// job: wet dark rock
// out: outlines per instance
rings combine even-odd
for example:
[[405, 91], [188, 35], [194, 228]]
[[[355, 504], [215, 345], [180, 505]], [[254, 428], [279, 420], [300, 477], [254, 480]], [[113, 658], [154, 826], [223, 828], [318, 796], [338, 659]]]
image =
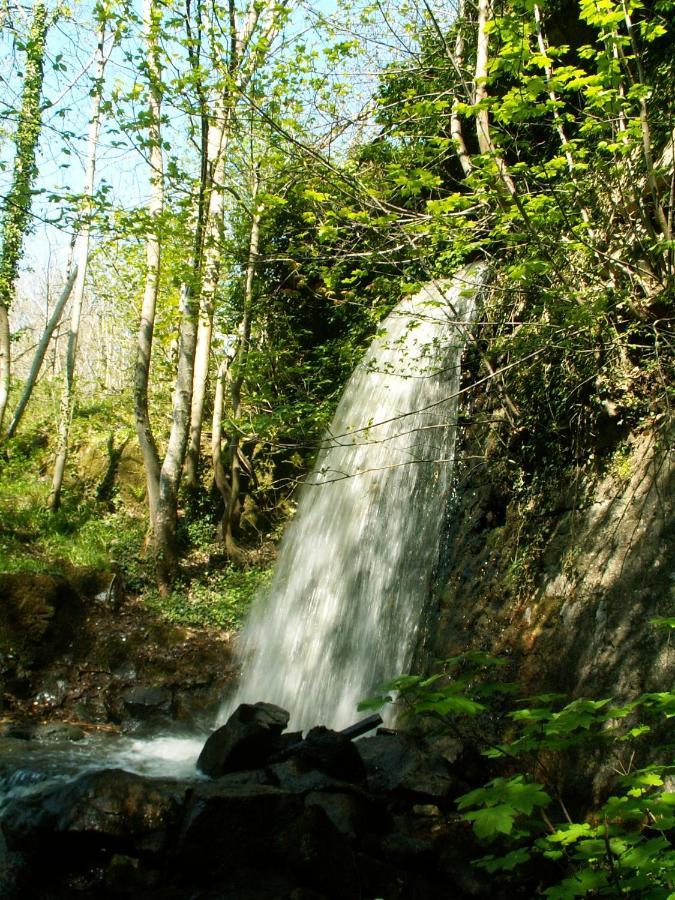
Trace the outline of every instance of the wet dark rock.
[[35, 724], [27, 721], [19, 721], [15, 722], [10, 722], [0, 725], [0, 738], [9, 738], [17, 740], [32, 740], [35, 736]]
[[[435, 882], [433, 877], [394, 866], [390, 861], [385, 861], [377, 857], [362, 853], [357, 856], [357, 864], [360, 877], [361, 896], [383, 898], [387, 900], [447, 900], [462, 900], [465, 896], [461, 891], [456, 889], [452, 879], [447, 879], [442, 883]], [[489, 893], [485, 897], [492, 897]]]
[[276, 848], [294, 872], [297, 880], [331, 898], [359, 897], [359, 877], [355, 854], [349, 842], [334, 824], [324, 809], [317, 805], [310, 805], [301, 816], [290, 822], [275, 838]]
[[255, 769], [234, 772], [221, 776], [217, 779], [220, 786], [233, 785], [270, 785], [276, 788], [280, 786], [277, 781], [269, 771], [265, 769]]
[[177, 825], [186, 789], [185, 785], [174, 780], [149, 778], [113, 769], [83, 775], [74, 782], [61, 786], [50, 785], [30, 796], [13, 800], [7, 806], [1, 820], [8, 848], [34, 850], [41, 840], [51, 841], [54, 835], [97, 834], [101, 840], [121, 840], [151, 851], [159, 850], [166, 840], [167, 832]]
[[372, 799], [361, 793], [338, 791], [312, 791], [305, 797], [305, 809], [316, 806], [323, 810], [339, 833], [350, 840], [355, 841], [359, 835], [381, 827], [383, 818], [381, 811], [374, 805]]
[[286, 823], [294, 820], [303, 813], [302, 797], [269, 785], [233, 784], [219, 780], [195, 786], [190, 795], [180, 835], [176, 860], [179, 866], [189, 863], [191, 869], [206, 866], [211, 871], [227, 871], [245, 864], [265, 861], [268, 868], [275, 837]]
[[380, 844], [380, 849], [384, 857], [396, 865], [422, 867], [433, 867], [433, 848], [430, 840], [397, 832], [393, 832], [385, 837]]
[[[479, 854], [470, 838], [462, 843], [459, 829], [452, 832], [457, 841], [442, 840], [453, 819], [447, 815], [447, 798], [454, 785], [446, 760], [459, 758], [460, 748], [416, 741], [395, 731], [353, 742], [346, 735], [321, 727], [311, 729], [304, 741], [299, 733], [284, 733], [289, 713], [270, 704], [241, 705], [226, 724], [209, 738], [200, 757], [219, 777], [172, 780], [109, 770], [84, 774], [67, 784], [41, 783], [39, 767], [27, 767], [26, 774], [39, 780], [9, 783], [9, 790], [20, 789], [1, 817], [0, 860], [11, 866], [13, 883], [5, 878], [3, 900], [95, 898], [126, 900], [340, 900], [359, 897], [392, 900], [433, 900], [470, 897], [477, 881], [458, 871]], [[6, 737], [8, 754], [45, 755], [47, 747]], [[31, 737], [42, 731], [44, 740], [66, 739], [71, 725], [47, 727], [29, 723]], [[161, 692], [144, 694], [140, 685], [126, 699], [164, 702]], [[15, 778], [17, 766], [7, 763], [8, 777]], [[26, 786], [33, 792], [20, 796]]]
[[306, 793], [313, 791], [344, 787], [342, 782], [310, 766], [305, 760], [298, 756], [292, 756], [291, 758], [283, 762], [270, 765], [267, 770], [274, 783], [284, 789], [297, 793]]
[[38, 740], [48, 742], [55, 742], [68, 741], [77, 742], [84, 739], [86, 735], [85, 731], [78, 726], [67, 723], [56, 722], [47, 724], [40, 724], [34, 727], [34, 737]]
[[362, 780], [366, 774], [366, 770], [355, 744], [345, 735], [322, 726], [317, 726], [309, 731], [304, 741], [289, 752], [303, 763], [307, 769], [313, 769], [343, 781], [356, 782]]
[[126, 710], [134, 716], [142, 720], [154, 719], [159, 715], [168, 715], [171, 711], [173, 696], [171, 690], [166, 687], [146, 685], [137, 685], [123, 692], [122, 699]]
[[456, 794], [458, 781], [451, 776], [446, 759], [440, 755], [426, 752], [409, 736], [398, 733], [391, 734], [383, 733], [357, 743], [358, 751], [367, 771], [367, 783], [369, 788], [377, 792], [387, 792], [395, 798], [406, 802], [441, 803]]
[[0, 690], [3, 712], [18, 720], [53, 716], [93, 723], [121, 724], [132, 731], [142, 727], [164, 727], [172, 719], [193, 727], [211, 719], [235, 674], [229, 659], [229, 638], [216, 628], [190, 629], [164, 622], [139, 599], [129, 596], [118, 610], [110, 603], [97, 603], [94, 598], [109, 587], [113, 573], [90, 570], [69, 570], [67, 576], [35, 575], [28, 573], [0, 574]]
[[272, 704], [259, 702], [255, 704], [241, 704], [230, 717], [225, 725], [213, 732], [207, 740], [197, 762], [198, 769], [205, 774], [214, 777], [239, 770], [256, 768], [264, 765], [279, 748], [279, 739], [289, 720], [288, 712]]
[[434, 865], [440, 875], [455, 882], [459, 896], [470, 898], [499, 897], [495, 883], [495, 876], [491, 875], [471, 864], [470, 860], [477, 858], [485, 853], [484, 847], [479, 845], [468, 822], [456, 822], [447, 824], [445, 829], [433, 838]]

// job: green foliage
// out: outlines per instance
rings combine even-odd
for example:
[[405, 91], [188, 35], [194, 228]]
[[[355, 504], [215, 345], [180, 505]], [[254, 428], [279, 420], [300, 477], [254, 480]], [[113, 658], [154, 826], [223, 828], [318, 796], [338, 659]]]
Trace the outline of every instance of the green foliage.
[[179, 583], [166, 598], [153, 591], [144, 594], [144, 601], [147, 605], [172, 623], [194, 627], [213, 626], [234, 631], [241, 626], [253, 597], [269, 582], [270, 569], [254, 566], [243, 569], [229, 566], [220, 571], [205, 573], [189, 582]]
[[69, 496], [61, 509], [54, 514], [47, 509], [48, 486], [44, 483], [36, 482], [31, 473], [10, 466], [4, 471], [12, 480], [0, 479], [0, 571], [13, 572], [65, 571], [70, 567], [78, 567], [107, 569], [112, 562], [119, 562], [121, 569], [130, 578], [129, 587], [133, 588], [142, 580], [138, 559], [145, 532], [145, 521], [123, 511], [111, 512], [87, 498]]
[[[384, 686], [385, 691], [397, 691], [396, 700], [409, 714], [441, 720], [455, 735], [466, 736], [466, 722], [484, 722], [473, 735], [488, 744], [483, 755], [504, 767], [506, 771], [458, 798], [457, 807], [463, 819], [472, 825], [476, 838], [492, 850], [474, 862], [485, 871], [516, 879], [520, 888], [531, 879], [544, 883], [537, 892], [553, 900], [587, 896], [623, 896], [667, 900], [675, 895], [675, 793], [672, 788], [675, 771], [674, 748], [665, 723], [675, 715], [675, 692], [647, 693], [619, 707], [607, 699], [567, 698], [556, 693], [518, 699], [510, 710], [505, 701], [514, 686], [492, 681], [489, 673], [502, 661], [479, 654], [466, 654], [446, 661], [443, 673], [427, 677], [403, 675]], [[586, 778], [599, 764], [615, 773], [602, 801], [593, 804], [587, 800], [577, 819], [572, 818], [562, 794], [559, 773], [561, 764], [572, 770], [576, 778]], [[371, 708], [393, 699], [387, 692], [365, 704]], [[672, 628], [670, 618], [656, 622]], [[653, 760], [637, 767], [638, 758]], [[649, 733], [649, 749], [643, 737]]]
[[[559, 0], [535, 6], [527, 0], [517, 0], [497, 9], [487, 28], [490, 36], [487, 98], [474, 105], [466, 79], [475, 61], [475, 27], [469, 16], [456, 24], [465, 39], [464, 71], [447, 63], [455, 35], [439, 35], [436, 26], [418, 32], [419, 52], [414, 64], [393, 67], [382, 75], [376, 112], [382, 133], [359, 152], [359, 175], [386, 210], [388, 203], [399, 212], [387, 226], [390, 243], [419, 249], [404, 266], [409, 281], [451, 274], [458, 264], [478, 256], [496, 261], [498, 271], [481, 336], [482, 368], [504, 373], [499, 380], [512, 414], [509, 452], [528, 473], [547, 465], [560, 469], [590, 455], [595, 444], [610, 454], [636, 424], [667, 405], [674, 364], [667, 326], [673, 315], [672, 227], [668, 219], [670, 174], [656, 172], [658, 159], [669, 143], [673, 112], [672, 91], [666, 86], [673, 73], [672, 2], [656, 7], [635, 3]], [[448, 119], [451, 106], [458, 114], [472, 168], [467, 176], [460, 167]], [[495, 153], [477, 154], [475, 114], [488, 108]], [[501, 173], [507, 171], [514, 189], [507, 189]]]

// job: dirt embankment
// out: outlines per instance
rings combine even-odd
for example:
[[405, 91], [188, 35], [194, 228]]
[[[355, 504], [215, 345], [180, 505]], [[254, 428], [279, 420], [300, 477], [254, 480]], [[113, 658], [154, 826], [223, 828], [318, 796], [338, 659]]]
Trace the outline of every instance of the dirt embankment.
[[2, 714], [6, 720], [66, 720], [94, 726], [110, 726], [133, 730], [145, 724], [152, 727], [173, 721], [187, 725], [209, 719], [235, 676], [230, 637], [216, 629], [178, 627], [162, 621], [133, 596], [126, 596], [112, 573], [73, 571], [68, 577], [30, 574], [0, 575], [0, 684], [2, 692]]

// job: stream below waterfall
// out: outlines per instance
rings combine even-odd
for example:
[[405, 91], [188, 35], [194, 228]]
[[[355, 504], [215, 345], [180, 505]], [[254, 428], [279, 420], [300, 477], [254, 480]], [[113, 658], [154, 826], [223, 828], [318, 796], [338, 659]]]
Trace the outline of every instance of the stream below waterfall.
[[50, 786], [66, 783], [79, 775], [104, 769], [119, 769], [146, 776], [184, 779], [203, 778], [196, 768], [196, 760], [208, 735], [204, 734], [182, 735], [167, 733], [147, 738], [100, 733], [89, 735], [80, 741], [52, 741], [46, 742], [5, 737], [0, 739], [0, 816], [10, 800], [29, 796]]

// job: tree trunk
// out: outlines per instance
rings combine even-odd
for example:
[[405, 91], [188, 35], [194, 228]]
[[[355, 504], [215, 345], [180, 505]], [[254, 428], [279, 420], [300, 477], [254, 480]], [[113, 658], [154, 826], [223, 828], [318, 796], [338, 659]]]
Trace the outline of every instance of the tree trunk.
[[223, 461], [222, 446], [223, 428], [223, 415], [225, 392], [225, 385], [231, 359], [227, 357], [220, 362], [216, 375], [215, 382], [212, 423], [212, 437], [211, 444], [214, 486], [222, 498], [225, 511], [230, 507], [230, 485]]
[[[454, 142], [459, 161], [465, 176], [469, 176], [473, 169], [471, 157], [467, 149], [464, 137], [462, 122], [458, 112], [459, 98], [455, 95], [451, 111], [451, 136]], [[457, 30], [453, 55], [453, 64], [458, 78], [462, 76], [464, 61], [464, 40], [463, 29], [465, 17], [464, 0], [460, 0], [456, 16]]]
[[[279, 2], [252, 0], [242, 24], [238, 29], [235, 5], [230, 1], [231, 50], [221, 95], [214, 116], [208, 151], [208, 201], [203, 222], [198, 218], [195, 243], [194, 278], [182, 286], [182, 317], [178, 368], [173, 397], [173, 421], [166, 454], [160, 473], [158, 503], [153, 542], [157, 560], [158, 587], [162, 594], [168, 594], [178, 569], [177, 526], [177, 494], [189, 438], [193, 447], [190, 478], [196, 480], [206, 379], [199, 386], [201, 412], [193, 417], [197, 428], [190, 435], [199, 321], [211, 322], [220, 273], [224, 203], [225, 147], [231, 126], [235, 101], [244, 91], [254, 73], [263, 60], [282, 21], [287, 0]], [[210, 354], [211, 325], [203, 331], [200, 364]], [[257, 28], [259, 41], [252, 49], [252, 42]]]
[[85, 186], [84, 218], [77, 237], [74, 256], [77, 271], [71, 308], [71, 320], [66, 352], [65, 378], [61, 402], [56, 453], [49, 504], [50, 510], [55, 513], [59, 508], [68, 447], [69, 434], [74, 404], [74, 387], [77, 349], [88, 261], [97, 149], [101, 122], [101, 105], [106, 58], [104, 54], [105, 26], [102, 24], [98, 41], [92, 105], [92, 116], [89, 129]]
[[29, 34], [25, 49], [26, 57], [21, 106], [14, 142], [15, 150], [12, 184], [3, 204], [2, 242], [0, 253], [0, 434], [9, 396], [11, 351], [10, 341], [9, 310], [14, 293], [14, 286], [22, 253], [23, 240], [29, 224], [32, 185], [36, 174], [35, 158], [41, 127], [41, 103], [46, 36], [49, 24], [47, 9], [43, 0], [36, 0]]
[[158, 231], [158, 221], [162, 215], [164, 203], [163, 156], [161, 140], [161, 73], [158, 56], [158, 17], [153, 0], [146, 0], [143, 13], [149, 78], [148, 142], [150, 147], [151, 187], [149, 210], [152, 227], [146, 238], [146, 276], [137, 341], [133, 393], [136, 430], [145, 469], [150, 527], [152, 533], [157, 513], [159, 495], [160, 461], [150, 419], [148, 395], [152, 349], [161, 264], [161, 243]]
[[60, 321], [76, 280], [78, 270], [76, 265], [71, 271], [62, 290], [51, 317], [47, 323], [35, 352], [29, 375], [21, 397], [18, 403], [11, 422], [7, 431], [7, 437], [11, 438], [15, 433], [22, 418], [30, 399], [39, 374], [53, 333]]
[[496, 148], [491, 135], [489, 112], [484, 102], [488, 98], [487, 88], [489, 53], [489, 36], [488, 25], [492, 16], [492, 0], [478, 0], [478, 30], [475, 77], [474, 105], [483, 104], [475, 113], [477, 138], [481, 154], [488, 155], [494, 160], [501, 181], [509, 194], [514, 197], [516, 193], [515, 185], [510, 175], [505, 161]]
[[240, 329], [240, 339], [234, 363], [231, 387], [232, 417], [232, 429], [228, 454], [230, 462], [230, 496], [223, 515], [223, 535], [226, 551], [231, 556], [237, 556], [240, 552], [236, 539], [239, 527], [242, 507], [242, 451], [240, 445], [240, 430], [238, 420], [241, 413], [241, 396], [249, 355], [254, 295], [254, 283], [259, 252], [260, 226], [263, 208], [258, 202], [259, 180], [257, 170], [254, 171], [252, 197], [252, 216], [242, 318]]
[[182, 311], [178, 367], [173, 399], [173, 420], [165, 458], [160, 472], [158, 501], [153, 534], [153, 540], [157, 566], [158, 588], [163, 595], [168, 594], [178, 568], [177, 528], [177, 493], [188, 439], [198, 320], [198, 307], [188, 286], [183, 287], [181, 307]]
[[223, 103], [218, 106], [214, 124], [209, 128], [208, 155], [209, 182], [207, 189], [209, 199], [204, 231], [203, 269], [191, 413], [190, 432], [186, 458], [186, 477], [188, 485], [193, 489], [199, 488], [199, 467], [202, 423], [207, 389], [215, 302], [220, 276], [224, 221], [225, 197], [224, 190], [225, 168], [225, 157], [230, 115], [228, 107]]
[[[245, 91], [256, 69], [265, 57], [282, 21], [288, 0], [277, 3], [267, 0], [251, 2], [243, 21], [238, 25], [235, 4], [230, 0], [229, 7], [230, 29], [230, 52], [223, 90], [219, 98], [209, 130], [208, 153], [208, 206], [204, 226], [204, 258], [194, 379], [189, 441], [186, 460], [186, 478], [190, 488], [197, 489], [199, 485], [199, 465], [202, 425], [208, 378], [215, 301], [220, 277], [225, 199], [224, 183], [226, 150], [234, 117], [234, 101]], [[256, 33], [259, 37], [259, 44], [254, 46]]]

